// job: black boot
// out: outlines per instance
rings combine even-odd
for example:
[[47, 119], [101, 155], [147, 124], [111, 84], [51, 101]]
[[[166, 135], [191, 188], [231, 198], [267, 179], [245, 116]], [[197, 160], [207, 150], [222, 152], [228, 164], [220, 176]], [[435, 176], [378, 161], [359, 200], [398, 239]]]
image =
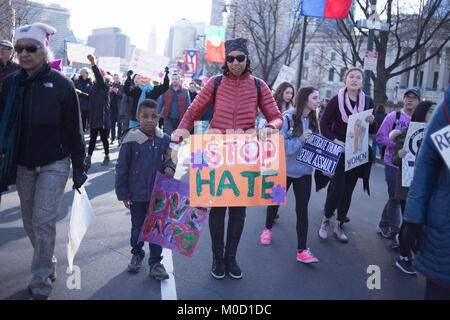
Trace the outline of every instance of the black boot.
[[242, 272], [240, 268], [237, 263], [236, 258], [237, 249], [242, 233], [244, 225], [245, 219], [245, 207], [234, 207], [229, 209], [229, 217], [227, 235], [227, 241], [225, 251], [225, 268], [230, 276], [236, 279], [242, 279]]
[[103, 161], [101, 165], [103, 166], [107, 166], [109, 164], [110, 160], [109, 155], [105, 155], [104, 161]]
[[215, 279], [223, 279], [225, 276], [225, 269], [223, 256], [224, 246], [224, 222], [225, 212], [224, 208], [212, 208], [210, 213], [209, 220], [209, 224], [211, 237], [213, 256], [213, 261], [212, 265], [211, 274]]

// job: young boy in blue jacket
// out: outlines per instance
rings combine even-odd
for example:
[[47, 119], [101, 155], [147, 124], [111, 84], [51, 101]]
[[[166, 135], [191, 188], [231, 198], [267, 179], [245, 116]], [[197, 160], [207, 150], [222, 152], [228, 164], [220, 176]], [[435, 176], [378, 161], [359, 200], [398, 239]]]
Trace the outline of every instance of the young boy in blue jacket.
[[[115, 189], [118, 200], [123, 201], [126, 208], [130, 209], [132, 226], [130, 243], [132, 248], [131, 252], [133, 256], [127, 270], [131, 273], [136, 273], [140, 270], [145, 253], [143, 249], [144, 243], [137, 241], [148, 210], [157, 171], [163, 172], [167, 178], [173, 178], [176, 165], [170, 159], [170, 153], [169, 149], [170, 137], [158, 128], [159, 118], [157, 101], [146, 99], [140, 103], [138, 118], [140, 126], [130, 129], [123, 138], [116, 167]], [[161, 262], [162, 247], [156, 244], [149, 243], [150, 257], [148, 262], [150, 267], [149, 275], [158, 280], [164, 280], [170, 278]]]

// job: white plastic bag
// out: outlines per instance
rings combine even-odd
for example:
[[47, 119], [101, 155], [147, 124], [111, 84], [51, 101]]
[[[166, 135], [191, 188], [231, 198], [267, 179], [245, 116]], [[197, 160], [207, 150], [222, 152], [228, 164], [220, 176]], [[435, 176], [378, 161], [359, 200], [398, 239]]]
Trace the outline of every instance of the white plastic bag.
[[73, 260], [76, 253], [80, 246], [82, 240], [89, 227], [95, 219], [95, 215], [84, 187], [83, 186], [79, 188], [81, 194], [76, 190], [74, 190], [74, 198], [72, 206], [72, 211], [68, 231], [67, 256], [70, 270], [72, 273]]

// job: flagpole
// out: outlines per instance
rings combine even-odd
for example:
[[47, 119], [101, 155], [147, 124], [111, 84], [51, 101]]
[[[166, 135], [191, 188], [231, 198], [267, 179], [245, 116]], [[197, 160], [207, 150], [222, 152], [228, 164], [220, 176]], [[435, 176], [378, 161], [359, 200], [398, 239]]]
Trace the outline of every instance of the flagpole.
[[302, 77], [303, 61], [305, 45], [306, 34], [307, 26], [307, 18], [308, 17], [304, 16], [303, 21], [303, 25], [302, 38], [301, 45], [300, 60], [298, 76], [297, 89], [298, 90], [301, 86]]

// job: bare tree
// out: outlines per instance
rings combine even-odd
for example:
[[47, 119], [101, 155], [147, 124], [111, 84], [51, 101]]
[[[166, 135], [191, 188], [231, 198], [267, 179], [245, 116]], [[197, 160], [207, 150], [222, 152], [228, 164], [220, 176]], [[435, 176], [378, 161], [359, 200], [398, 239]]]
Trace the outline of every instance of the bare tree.
[[0, 0], [0, 37], [3, 39], [8, 39], [12, 41], [14, 36], [14, 32], [17, 27], [26, 24], [30, 22], [37, 13], [37, 11], [33, 10], [31, 5], [29, 1], [25, 0]]
[[[414, 4], [413, 10], [409, 10], [397, 0], [386, 0], [381, 14], [386, 17], [386, 21], [389, 26], [388, 31], [375, 32], [374, 40], [375, 48], [378, 53], [377, 72], [371, 76], [374, 83], [374, 103], [385, 103], [388, 99], [386, 93], [386, 86], [389, 79], [418, 68], [440, 53], [450, 39], [450, 9], [447, 4], [447, 0], [421, 0]], [[360, 27], [356, 20], [354, 11], [346, 20], [336, 20], [336, 25], [338, 32], [336, 39], [340, 39], [348, 44], [348, 51], [341, 45], [334, 48], [343, 57], [344, 62], [354, 65], [364, 65], [364, 48], [363, 44], [367, 43], [368, 32]], [[359, 9], [367, 19], [370, 15], [370, 0], [356, 0]], [[415, 12], [411, 15], [408, 11]]]
[[298, 52], [295, 52], [294, 47], [299, 44], [301, 29], [301, 18], [298, 12], [299, 8], [292, 8], [292, 1], [274, 0], [245, 0], [235, 2], [238, 4], [234, 11], [235, 16], [230, 19], [233, 21], [232, 26], [235, 36], [243, 36], [249, 40], [249, 48], [251, 51], [252, 61], [256, 70], [271, 87], [274, 83], [277, 75], [272, 72], [280, 69], [282, 64], [290, 65], [292, 61], [296, 59]]

